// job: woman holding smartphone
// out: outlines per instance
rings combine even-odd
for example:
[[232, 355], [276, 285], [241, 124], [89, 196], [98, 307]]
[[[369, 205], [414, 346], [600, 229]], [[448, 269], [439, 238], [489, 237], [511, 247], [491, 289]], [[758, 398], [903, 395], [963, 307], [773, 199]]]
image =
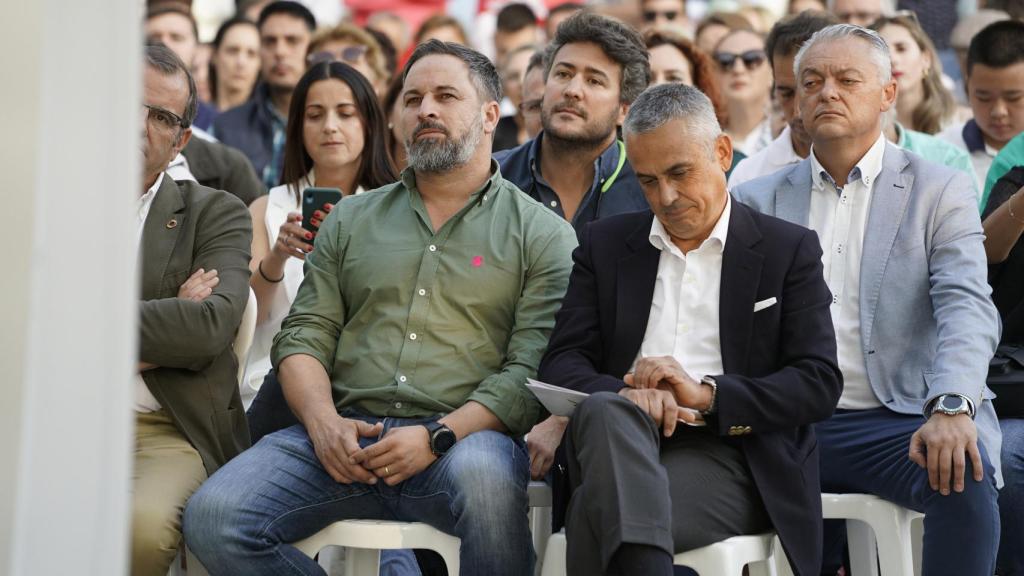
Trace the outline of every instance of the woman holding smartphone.
[[[386, 121], [373, 88], [361, 73], [343, 62], [319, 62], [310, 67], [296, 86], [290, 105], [281, 184], [253, 202], [250, 207], [253, 226], [251, 285], [258, 301], [257, 325], [242, 384], [242, 399], [247, 408], [271, 371], [270, 351], [273, 339], [289, 309], [303, 278], [303, 263], [306, 254], [312, 251], [315, 233], [302, 228], [302, 196], [306, 188], [336, 188], [346, 195], [374, 189], [396, 181], [397, 176], [385, 142]], [[254, 442], [264, 434], [279, 429], [284, 422], [275, 421], [284, 399], [261, 397], [248, 412]], [[309, 227], [315, 230], [334, 206], [327, 203], [314, 213]], [[275, 381], [271, 387], [279, 390], [270, 396], [280, 396], [279, 387]], [[285, 417], [291, 412], [284, 406]]]

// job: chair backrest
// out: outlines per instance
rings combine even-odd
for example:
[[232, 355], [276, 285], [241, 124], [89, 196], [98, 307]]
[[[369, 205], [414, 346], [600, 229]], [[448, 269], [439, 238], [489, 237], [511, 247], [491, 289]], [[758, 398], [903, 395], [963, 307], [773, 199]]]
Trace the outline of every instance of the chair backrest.
[[257, 302], [255, 293], [250, 286], [247, 304], [233, 344], [233, 348], [238, 364], [238, 369], [237, 378], [240, 385], [245, 372], [249, 350], [252, 344], [255, 332], [257, 317]]

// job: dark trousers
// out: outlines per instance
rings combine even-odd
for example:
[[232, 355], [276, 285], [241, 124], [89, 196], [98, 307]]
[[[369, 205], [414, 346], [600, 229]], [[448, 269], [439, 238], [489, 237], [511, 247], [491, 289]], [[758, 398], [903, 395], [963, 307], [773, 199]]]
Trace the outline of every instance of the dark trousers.
[[570, 422], [566, 438], [569, 477], [573, 487], [566, 520], [568, 575], [608, 574], [612, 558], [623, 544], [649, 545], [671, 555], [697, 548], [737, 535], [759, 533], [769, 529], [771, 525], [740, 448], [706, 429], [692, 429], [680, 424], [672, 438], [664, 439], [652, 419], [632, 402], [614, 393], [597, 393], [578, 406]]
[[[908, 459], [910, 437], [926, 421], [920, 416], [898, 414], [884, 408], [853, 411], [838, 410], [830, 419], [814, 425], [820, 448], [821, 483], [823, 492], [872, 494], [907, 508], [924, 513], [923, 573], [928, 576], [993, 575], [1000, 530], [994, 470], [983, 445], [979, 443], [985, 474], [981, 482], [974, 482], [972, 467], [968, 458], [964, 492], [944, 496], [930, 488], [927, 471]], [[830, 523], [826, 523], [826, 542], [830, 541]]]
[[246, 413], [250, 432], [251, 442], [254, 446], [264, 436], [300, 423], [287, 404], [279, 381], [273, 369], [266, 376], [255, 398]]

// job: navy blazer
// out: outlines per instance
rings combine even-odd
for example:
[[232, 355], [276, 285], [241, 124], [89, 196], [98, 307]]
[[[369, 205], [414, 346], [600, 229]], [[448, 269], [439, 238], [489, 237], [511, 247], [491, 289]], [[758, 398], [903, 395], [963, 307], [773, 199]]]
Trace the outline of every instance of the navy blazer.
[[[734, 199], [722, 262], [720, 301], [720, 340], [724, 375], [714, 375], [718, 388], [716, 413], [708, 422], [719, 434], [737, 437], [774, 526], [797, 575], [817, 575], [821, 564], [822, 525], [817, 443], [811, 424], [831, 417], [842, 391], [842, 376], [837, 364], [835, 336], [830, 311], [831, 295], [824, 279], [819, 241], [815, 232], [759, 213]], [[649, 211], [605, 218], [588, 226], [576, 251], [570, 283], [539, 371], [540, 380], [584, 392], [619, 391], [624, 385], [622, 379], [637, 356], [645, 334], [661, 253], [648, 240], [654, 215]], [[754, 304], [773, 298], [776, 303], [754, 313]]]

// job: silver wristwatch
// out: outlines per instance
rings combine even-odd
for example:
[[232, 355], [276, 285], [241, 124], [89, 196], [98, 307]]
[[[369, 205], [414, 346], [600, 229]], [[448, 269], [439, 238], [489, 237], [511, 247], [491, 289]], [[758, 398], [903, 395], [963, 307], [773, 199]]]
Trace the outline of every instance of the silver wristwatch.
[[700, 384], [710, 386], [712, 390], [711, 402], [707, 410], [699, 411], [702, 416], [714, 413], [716, 411], [717, 391], [717, 382], [710, 376], [704, 376], [701, 380]]
[[973, 419], [974, 417], [974, 409], [971, 403], [966, 397], [956, 394], [943, 394], [935, 399], [931, 407], [930, 414], [940, 413], [951, 416], [962, 414], [966, 414]]

